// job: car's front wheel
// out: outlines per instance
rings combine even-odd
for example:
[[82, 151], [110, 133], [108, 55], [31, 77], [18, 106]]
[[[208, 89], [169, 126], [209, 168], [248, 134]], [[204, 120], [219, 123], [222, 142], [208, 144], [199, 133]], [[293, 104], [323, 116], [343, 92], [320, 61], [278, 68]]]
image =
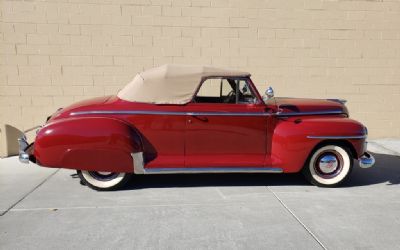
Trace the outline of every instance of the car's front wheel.
[[317, 186], [328, 187], [336, 186], [340, 184], [346, 180], [349, 176], [351, 172], [353, 165], [353, 160], [349, 149], [341, 145], [333, 145], [324, 145], [315, 150], [311, 155], [305, 165], [303, 169], [303, 173], [308, 180], [313, 184]]
[[106, 172], [96, 171], [92, 171], [78, 170], [77, 173], [83, 183], [93, 189], [101, 191], [105, 191], [114, 190], [120, 188], [126, 184], [129, 180], [132, 174], [126, 173]]

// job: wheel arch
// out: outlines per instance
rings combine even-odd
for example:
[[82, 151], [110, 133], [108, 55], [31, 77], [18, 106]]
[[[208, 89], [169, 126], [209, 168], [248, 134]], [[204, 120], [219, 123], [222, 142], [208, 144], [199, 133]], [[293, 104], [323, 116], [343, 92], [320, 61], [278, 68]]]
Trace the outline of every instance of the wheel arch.
[[[357, 159], [357, 152], [353, 144], [349, 141], [345, 139], [326, 139], [321, 141], [315, 145], [309, 153], [308, 159], [312, 154], [314, 152], [320, 148], [327, 145], [334, 145], [343, 146], [349, 149], [351, 154], [351, 156], [353, 159]], [[304, 165], [306, 163], [305, 161]]]

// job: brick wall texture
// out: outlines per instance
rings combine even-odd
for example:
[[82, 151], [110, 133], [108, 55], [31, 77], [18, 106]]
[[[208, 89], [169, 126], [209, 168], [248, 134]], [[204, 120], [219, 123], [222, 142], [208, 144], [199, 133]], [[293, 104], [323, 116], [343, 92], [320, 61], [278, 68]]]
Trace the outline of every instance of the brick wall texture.
[[372, 0], [367, 1], [319, 0], [189, 0], [101, 0], [8, 1], [0, 0], [0, 123], [8, 123], [24, 129], [44, 122], [45, 118], [59, 108], [80, 100], [96, 96], [114, 94], [141, 70], [168, 63], [203, 64], [232, 67], [251, 72], [259, 90], [264, 92], [268, 84], [274, 86], [276, 96], [286, 96], [347, 99], [351, 116], [368, 126], [371, 137], [400, 137], [400, 1]]

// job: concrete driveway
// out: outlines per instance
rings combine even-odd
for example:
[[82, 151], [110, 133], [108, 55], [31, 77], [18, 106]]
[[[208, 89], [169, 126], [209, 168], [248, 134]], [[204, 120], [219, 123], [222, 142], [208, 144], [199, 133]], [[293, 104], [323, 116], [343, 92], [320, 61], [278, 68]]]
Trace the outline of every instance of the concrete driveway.
[[41, 168], [33, 164], [21, 165], [15, 157], [0, 160], [0, 245], [0, 249], [19, 249], [92, 248], [108, 249], [113, 248], [148, 249], [321, 249], [400, 249], [400, 158], [392, 151], [374, 144], [377, 165], [370, 169], [355, 168], [349, 181], [344, 187], [331, 189], [309, 186], [300, 175], [248, 174], [137, 176], [125, 190], [113, 192], [97, 192], [81, 185], [74, 171]]

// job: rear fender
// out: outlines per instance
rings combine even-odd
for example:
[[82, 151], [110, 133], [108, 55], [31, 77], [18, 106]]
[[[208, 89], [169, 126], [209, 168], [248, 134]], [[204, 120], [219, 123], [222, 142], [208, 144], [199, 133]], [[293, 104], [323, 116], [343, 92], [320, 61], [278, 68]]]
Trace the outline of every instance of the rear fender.
[[[360, 123], [349, 118], [337, 117], [322, 117], [320, 118], [291, 118], [278, 120], [274, 130], [270, 149], [272, 165], [281, 168], [288, 173], [299, 172], [304, 165], [307, 159], [313, 150], [324, 142], [333, 141], [328, 138], [341, 137], [364, 136], [364, 126]], [[354, 147], [349, 149], [357, 154], [353, 157], [361, 156], [365, 149], [365, 138], [357, 139], [337, 139], [333, 142], [343, 142], [347, 145]]]
[[140, 135], [134, 128], [124, 121], [113, 118], [101, 117], [82, 117], [78, 118], [69, 118], [57, 120], [48, 124], [41, 129], [37, 135], [34, 148], [34, 155], [38, 164], [48, 167], [63, 168], [98, 171], [123, 172], [133, 172], [133, 161], [131, 155], [133, 153], [142, 151], [142, 144]]

